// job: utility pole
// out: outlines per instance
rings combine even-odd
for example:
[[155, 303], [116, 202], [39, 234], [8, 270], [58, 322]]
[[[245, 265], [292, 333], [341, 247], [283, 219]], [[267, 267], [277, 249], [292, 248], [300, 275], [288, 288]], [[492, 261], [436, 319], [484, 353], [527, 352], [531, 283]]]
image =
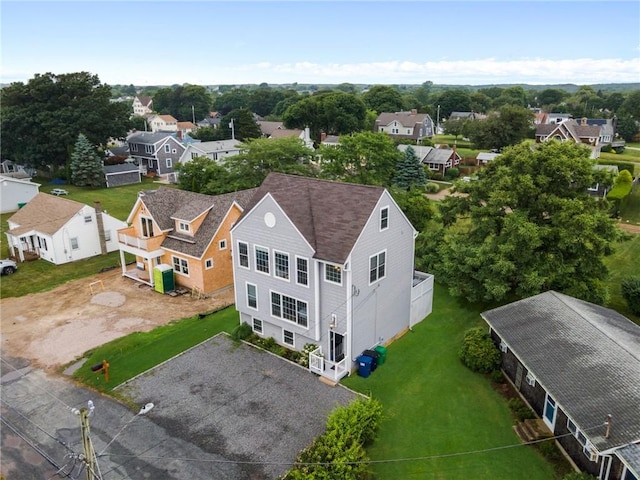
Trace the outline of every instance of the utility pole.
[[437, 108], [437, 120], [436, 131], [436, 135], [439, 135], [440, 133], [440, 105], [438, 105]]
[[96, 477], [95, 473], [96, 469], [96, 458], [92, 443], [90, 439], [90, 432], [89, 417], [90, 411], [86, 408], [81, 408], [79, 413], [81, 425], [81, 432], [84, 455], [84, 460], [86, 467], [86, 476], [87, 480], [94, 480]]

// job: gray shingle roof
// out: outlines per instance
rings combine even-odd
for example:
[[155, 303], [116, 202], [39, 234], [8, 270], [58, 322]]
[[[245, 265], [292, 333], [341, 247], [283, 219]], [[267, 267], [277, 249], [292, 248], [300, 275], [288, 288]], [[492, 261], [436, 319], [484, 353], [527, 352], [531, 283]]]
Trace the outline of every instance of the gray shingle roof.
[[[640, 327], [615, 311], [552, 291], [550, 291], [482, 313], [483, 317], [545, 389], [584, 433], [600, 452], [640, 441]], [[602, 426], [608, 414], [613, 416], [610, 439], [604, 438], [604, 428], [591, 428]]]
[[207, 211], [206, 217], [193, 237], [188, 235], [182, 235], [172, 231], [169, 236], [163, 241], [162, 248], [186, 254], [197, 258], [201, 258], [219, 226], [235, 200], [243, 210], [257, 189], [251, 189], [214, 196], [207, 195], [170, 188], [160, 188], [156, 190], [142, 192], [140, 199], [162, 230], [173, 230], [175, 224], [174, 219], [191, 221]]
[[165, 132], [138, 132], [131, 135], [126, 139], [129, 144], [133, 143], [153, 145], [171, 136], [175, 137], [175, 133]]
[[347, 258], [376, 205], [384, 191], [382, 187], [336, 182], [280, 173], [270, 173], [259, 188], [245, 211], [243, 216], [268, 193], [270, 194], [309, 243], [315, 250], [315, 258], [343, 264]]
[[638, 477], [640, 474], [640, 444], [632, 444], [619, 449], [615, 452], [617, 456], [624, 460], [627, 466], [632, 469], [633, 473]]
[[103, 166], [105, 174], [119, 173], [128, 172], [134, 172], [139, 170], [139, 168], [136, 164], [124, 163], [123, 164], [107, 165]]
[[383, 112], [377, 117], [377, 121], [380, 125], [384, 126], [388, 125], [395, 120], [405, 127], [414, 127], [418, 123], [423, 123], [428, 116], [428, 114], [421, 113], [403, 112], [389, 113], [391, 112]]
[[[411, 145], [420, 161], [422, 163], [446, 164], [452, 156], [454, 152], [453, 149], [442, 149], [429, 146], [419, 146]], [[398, 150], [405, 152], [410, 145], [398, 145]]]

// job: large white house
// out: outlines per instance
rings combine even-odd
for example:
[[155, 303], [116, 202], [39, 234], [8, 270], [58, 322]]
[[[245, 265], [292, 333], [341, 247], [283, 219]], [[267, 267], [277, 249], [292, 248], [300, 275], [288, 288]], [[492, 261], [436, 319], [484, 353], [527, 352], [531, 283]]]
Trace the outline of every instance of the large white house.
[[44, 193], [39, 193], [21, 209], [8, 219], [9, 229], [6, 233], [10, 254], [24, 262], [27, 255], [36, 256], [58, 265], [118, 250], [117, 230], [126, 227], [126, 222], [117, 219], [103, 212], [98, 202], [93, 207], [71, 200]]

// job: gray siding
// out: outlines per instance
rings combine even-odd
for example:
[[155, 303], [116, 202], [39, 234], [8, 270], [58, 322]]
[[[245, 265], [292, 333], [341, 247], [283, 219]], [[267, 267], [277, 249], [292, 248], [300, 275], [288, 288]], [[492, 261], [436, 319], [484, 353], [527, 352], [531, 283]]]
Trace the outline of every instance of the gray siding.
[[[351, 257], [353, 276], [353, 285], [358, 293], [353, 299], [353, 345], [352, 360], [364, 350], [389, 341], [400, 332], [409, 327], [414, 257], [414, 229], [394, 203], [389, 194], [385, 191], [356, 245]], [[386, 277], [370, 285], [369, 278], [369, 258], [383, 250], [386, 250]], [[380, 216], [378, 212], [385, 206], [389, 206], [389, 229], [379, 231]]]
[[[236, 290], [236, 307], [242, 315], [241, 320], [245, 321], [250, 317], [262, 319], [265, 329], [264, 336], [272, 336], [282, 344], [282, 328], [289, 330], [295, 333], [295, 349], [301, 349], [307, 342], [318, 343], [314, 340], [317, 320], [314, 292], [316, 281], [313, 274], [313, 251], [284, 214], [271, 198], [266, 198], [259, 204], [232, 231], [234, 271]], [[271, 291], [307, 302], [308, 306], [308, 329], [287, 320], [271, 316]], [[280, 252], [289, 254], [289, 281], [274, 276], [274, 250]], [[270, 275], [255, 270], [255, 245], [269, 249]], [[309, 285], [305, 287], [296, 283], [296, 256], [307, 258], [309, 262]], [[257, 284], [258, 307], [257, 311], [247, 306], [245, 282]], [[249, 270], [239, 266], [238, 252], [238, 242], [246, 242], [249, 248]], [[272, 229], [265, 225], [264, 217], [267, 212], [272, 213], [277, 221]]]

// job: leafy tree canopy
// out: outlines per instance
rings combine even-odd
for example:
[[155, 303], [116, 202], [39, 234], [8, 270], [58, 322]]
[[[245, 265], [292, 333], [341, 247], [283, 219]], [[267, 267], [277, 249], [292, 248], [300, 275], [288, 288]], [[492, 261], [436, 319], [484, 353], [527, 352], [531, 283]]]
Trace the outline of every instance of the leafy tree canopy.
[[322, 177], [356, 183], [389, 186], [393, 177], [397, 163], [401, 160], [403, 155], [397, 148], [390, 137], [384, 133], [366, 131], [347, 136], [341, 136], [339, 146], [320, 146], [319, 153], [322, 159]]
[[478, 180], [465, 185], [466, 196], [449, 197], [441, 203], [441, 211], [446, 227], [425, 239], [440, 246], [429, 250], [421, 239], [421, 262], [447, 284], [452, 294], [473, 301], [502, 301], [511, 296], [525, 297], [553, 289], [596, 303], [604, 303], [608, 295], [605, 282], [607, 271], [602, 259], [617, 236], [617, 229], [607, 213], [608, 205], [589, 196], [587, 190], [595, 181], [604, 180], [604, 174], [594, 169], [587, 148], [576, 144], [548, 142], [533, 150], [526, 144], [508, 148], [486, 168], [478, 172]]
[[2, 89], [2, 101], [0, 107], [0, 113], [2, 120], [0, 128], [2, 157], [31, 166], [55, 170], [65, 166], [79, 134], [83, 133], [92, 145], [107, 145], [109, 138], [124, 138], [130, 127], [130, 104], [123, 102], [111, 102], [111, 89], [109, 85], [100, 83], [98, 76], [85, 72], [58, 75], [50, 73], [37, 75], [26, 84], [16, 82]]
[[305, 97], [290, 106], [283, 114], [283, 120], [287, 128], [304, 128], [309, 126], [313, 140], [319, 142], [321, 132], [334, 135], [346, 134], [360, 131], [364, 126], [367, 111], [364, 102], [354, 94], [332, 91], [323, 91], [311, 96]]
[[230, 176], [226, 168], [206, 157], [197, 157], [187, 162], [177, 164], [176, 169], [179, 173], [178, 180], [178, 184], [181, 189], [201, 193], [213, 195], [227, 193], [233, 190], [229, 181]]
[[161, 114], [170, 114], [179, 121], [197, 121], [208, 115], [212, 103], [210, 95], [206, 91], [205, 87], [196, 85], [181, 85], [174, 87], [163, 88], [157, 91], [153, 97], [153, 105], [155, 110]]
[[626, 142], [631, 142], [639, 130], [638, 124], [629, 114], [624, 114], [618, 118], [617, 125], [617, 132]]
[[403, 110], [404, 103], [402, 95], [395, 89], [386, 85], [376, 85], [362, 95], [362, 99], [368, 108], [377, 112], [378, 114], [384, 112], [397, 112]]
[[453, 111], [471, 111], [471, 100], [470, 95], [467, 91], [459, 89], [452, 89], [450, 90], [446, 90], [439, 94], [436, 101], [440, 108], [440, 118], [445, 119], [449, 117]]
[[314, 152], [305, 146], [303, 141], [298, 138], [293, 137], [278, 139], [251, 139], [245, 142], [239, 155], [226, 157], [223, 164], [229, 173], [227, 181], [229, 191], [251, 188], [259, 186], [267, 175], [271, 172], [289, 173], [310, 176], [314, 174], [311, 163]]
[[[217, 130], [219, 130], [220, 139], [231, 139], [233, 135], [237, 139], [243, 141], [255, 138], [259, 138], [261, 135], [261, 130], [251, 111], [243, 108], [230, 111], [229, 113], [222, 117], [220, 124]], [[233, 119], [233, 133], [230, 125]]]
[[477, 120], [470, 124], [470, 130], [469, 135], [472, 142], [477, 148], [490, 149], [494, 148], [497, 149], [510, 145], [514, 145], [533, 135], [532, 125], [533, 113], [528, 109], [523, 107], [508, 105], [503, 105], [498, 111], [490, 113], [486, 119], [481, 120]]
[[408, 190], [392, 187], [390, 193], [400, 208], [417, 231], [422, 231], [426, 229], [428, 223], [433, 217], [434, 212], [430, 200], [425, 197], [423, 188], [414, 187]]

